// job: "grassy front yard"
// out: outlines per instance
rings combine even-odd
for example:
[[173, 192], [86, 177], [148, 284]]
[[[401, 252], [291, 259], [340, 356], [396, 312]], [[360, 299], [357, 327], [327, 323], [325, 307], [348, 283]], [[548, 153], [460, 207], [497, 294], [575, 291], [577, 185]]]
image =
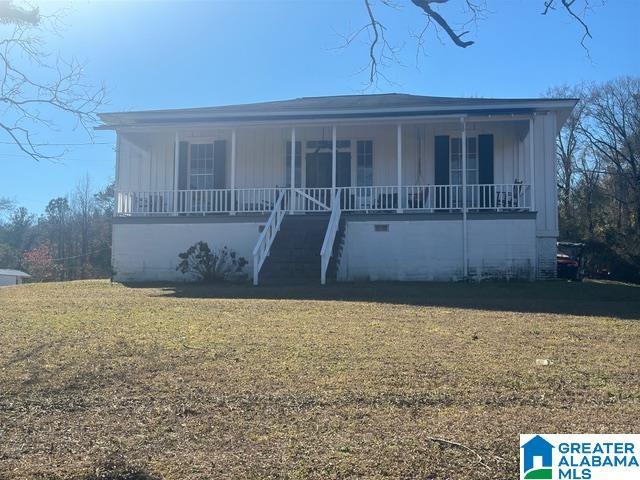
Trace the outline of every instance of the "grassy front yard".
[[[381, 478], [504, 479], [518, 476], [518, 433], [549, 432], [636, 433], [640, 431], [640, 287], [589, 283], [507, 284], [364, 285], [291, 288], [124, 286], [101, 281], [87, 281], [0, 288], [0, 478], [161, 478], [165, 479], [272, 478]], [[549, 359], [550, 365], [536, 365], [536, 359]]]

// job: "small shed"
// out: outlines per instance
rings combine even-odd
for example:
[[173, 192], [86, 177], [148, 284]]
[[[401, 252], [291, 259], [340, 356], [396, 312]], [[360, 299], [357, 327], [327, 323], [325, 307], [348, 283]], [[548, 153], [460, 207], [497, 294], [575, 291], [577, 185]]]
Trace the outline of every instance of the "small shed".
[[0, 269], [0, 287], [5, 286], [21, 284], [24, 278], [30, 278], [30, 275], [24, 272], [18, 270], [8, 269]]

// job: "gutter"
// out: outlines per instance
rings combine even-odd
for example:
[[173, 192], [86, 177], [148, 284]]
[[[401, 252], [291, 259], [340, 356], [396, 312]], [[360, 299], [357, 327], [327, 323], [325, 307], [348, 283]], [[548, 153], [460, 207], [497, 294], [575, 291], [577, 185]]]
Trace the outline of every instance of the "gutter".
[[154, 124], [195, 120], [209, 124], [219, 122], [232, 121], [241, 122], [252, 121], [299, 120], [308, 118], [313, 119], [346, 118], [372, 118], [381, 117], [390, 118], [454, 114], [491, 112], [495, 114], [506, 112], [531, 111], [542, 109], [558, 109], [573, 108], [578, 100], [542, 100], [533, 102], [501, 103], [473, 105], [465, 104], [451, 106], [390, 108], [380, 109], [336, 110], [287, 111], [263, 112], [222, 112], [216, 113], [215, 108], [210, 111], [191, 112], [183, 110], [167, 110], [155, 111], [102, 113], [98, 116], [106, 123], [98, 129], [111, 129], [121, 126], [128, 126], [144, 124]]

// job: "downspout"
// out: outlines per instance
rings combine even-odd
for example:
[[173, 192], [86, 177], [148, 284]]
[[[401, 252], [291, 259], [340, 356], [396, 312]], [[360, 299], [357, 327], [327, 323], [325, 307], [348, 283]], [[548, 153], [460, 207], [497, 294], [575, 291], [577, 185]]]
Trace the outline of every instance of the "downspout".
[[231, 196], [230, 215], [236, 215], [236, 204], [237, 200], [236, 195], [236, 160], [237, 138], [237, 133], [235, 128], [233, 128], [231, 134], [231, 163], [230, 182]]
[[[535, 202], [535, 132], [534, 126], [535, 122], [535, 116], [532, 116], [529, 120], [529, 178], [530, 210], [534, 212], [536, 211]], [[537, 233], [538, 229], [537, 225], [538, 221], [538, 216], [536, 212], [536, 217], [534, 221], [534, 265], [532, 266], [531, 279], [533, 281], [537, 280], [538, 276], [538, 237]]]
[[468, 236], [467, 223], [467, 151], [466, 128], [466, 121], [464, 117], [461, 118], [462, 128], [462, 137], [461, 141], [462, 145], [462, 224], [463, 262], [463, 278], [465, 281], [468, 277], [468, 244], [467, 240]]
[[291, 152], [290, 189], [290, 193], [289, 208], [291, 213], [293, 213], [294, 207], [295, 181], [295, 173], [296, 151], [296, 130], [294, 126], [291, 131]]

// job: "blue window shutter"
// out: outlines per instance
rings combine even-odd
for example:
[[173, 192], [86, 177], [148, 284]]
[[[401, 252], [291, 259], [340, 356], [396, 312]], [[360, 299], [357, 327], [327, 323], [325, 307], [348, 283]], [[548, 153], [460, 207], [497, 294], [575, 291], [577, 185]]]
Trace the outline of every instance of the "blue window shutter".
[[449, 185], [449, 149], [450, 147], [449, 136], [435, 136], [435, 151], [434, 155], [435, 161], [435, 184], [440, 185]]
[[492, 134], [478, 135], [479, 176], [479, 184], [494, 184], [494, 138]]
[[214, 188], [219, 189], [225, 188], [226, 182], [226, 140], [216, 140], [214, 143]]
[[184, 190], [188, 189], [188, 142], [181, 141], [179, 142], [178, 171], [178, 190]]

